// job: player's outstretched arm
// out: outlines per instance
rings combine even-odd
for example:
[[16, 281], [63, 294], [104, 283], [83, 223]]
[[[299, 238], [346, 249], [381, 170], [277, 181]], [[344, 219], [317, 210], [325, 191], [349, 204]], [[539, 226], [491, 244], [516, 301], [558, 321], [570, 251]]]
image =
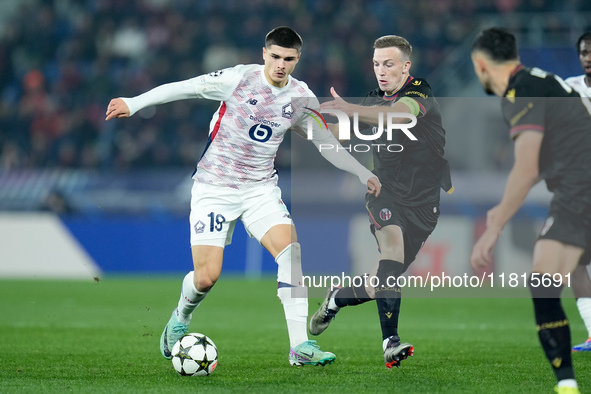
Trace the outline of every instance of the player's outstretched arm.
[[[385, 122], [384, 114], [389, 113], [397, 113], [401, 114], [399, 117], [392, 118], [391, 121], [398, 124], [407, 124], [411, 119], [403, 114], [412, 114], [417, 117], [419, 105], [411, 98], [404, 98], [407, 102], [403, 101], [394, 103], [392, 106], [365, 106], [349, 103], [340, 96], [332, 86], [330, 91], [335, 100], [325, 102], [320, 105], [321, 110], [339, 110], [351, 118], [355, 113], [359, 121], [372, 126], [378, 126], [381, 118]], [[408, 103], [413, 103], [417, 108], [416, 114], [411, 110]], [[338, 137], [338, 133], [334, 135]]]
[[129, 108], [125, 102], [125, 101], [120, 98], [116, 98], [111, 100], [107, 108], [106, 115], [106, 121], [116, 118], [124, 118], [130, 116], [130, 112]]
[[[321, 122], [309, 123], [309, 116], [315, 117], [306, 112], [291, 128], [293, 132], [310, 140], [316, 146], [323, 157], [333, 165], [338, 168], [357, 176], [363, 185], [366, 185], [369, 193], [378, 196], [381, 190], [381, 184], [377, 176], [362, 165], [344, 148], [335, 137], [338, 127], [329, 125], [323, 126]], [[319, 108], [318, 100], [311, 100], [310, 108], [306, 107], [316, 115], [319, 114], [311, 108]], [[304, 128], [308, 128], [311, 124], [313, 129], [310, 134], [304, 132]]]
[[[316, 146], [323, 157], [333, 165], [338, 168], [357, 176], [362, 184], [366, 185], [369, 193], [379, 196], [381, 189], [381, 184], [377, 176], [362, 165], [345, 149], [341, 145], [330, 131], [325, 129], [316, 129], [313, 134], [312, 143]], [[291, 129], [298, 130], [297, 126]]]
[[[123, 97], [111, 100], [107, 109], [107, 115], [106, 120], [132, 116], [140, 110], [149, 106], [162, 104], [174, 101], [195, 98], [210, 98], [201, 91], [196, 90], [192, 80], [186, 80], [165, 84], [154, 88], [149, 91], [137, 96], [129, 98]], [[202, 90], [206, 90], [207, 84], [201, 84]]]

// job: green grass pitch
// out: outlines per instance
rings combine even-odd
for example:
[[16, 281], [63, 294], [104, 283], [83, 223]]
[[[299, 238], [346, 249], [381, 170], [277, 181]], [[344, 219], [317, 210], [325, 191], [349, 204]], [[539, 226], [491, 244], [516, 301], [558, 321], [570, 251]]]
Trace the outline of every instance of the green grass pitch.
[[[158, 346], [160, 333], [177, 301], [181, 278], [106, 277], [98, 283], [75, 281], [48, 281], [0, 280], [0, 393], [86, 392], [115, 393], [146, 392], [161, 393], [205, 392], [302, 393], [312, 392], [335, 393], [363, 392], [478, 393], [551, 393], [555, 382], [538, 342], [534, 327], [531, 301], [527, 299], [403, 299], [400, 332], [402, 339], [415, 345], [415, 356], [403, 362], [400, 369], [386, 370], [382, 359], [380, 334], [375, 302], [344, 309], [326, 332], [316, 338], [323, 349], [332, 351], [338, 356], [335, 364], [324, 367], [291, 368], [288, 363], [288, 340], [282, 307], [276, 296], [276, 283], [271, 279], [255, 281], [223, 277], [194, 315], [190, 330], [205, 333], [215, 341], [220, 354], [218, 368], [210, 377], [182, 377], [175, 372], [170, 362], [159, 355]], [[573, 356], [581, 392], [591, 391], [591, 354], [577, 353]], [[571, 320], [573, 343], [583, 342], [586, 334], [573, 299], [565, 299], [563, 303]], [[310, 299], [310, 315], [316, 308], [320, 299]]]

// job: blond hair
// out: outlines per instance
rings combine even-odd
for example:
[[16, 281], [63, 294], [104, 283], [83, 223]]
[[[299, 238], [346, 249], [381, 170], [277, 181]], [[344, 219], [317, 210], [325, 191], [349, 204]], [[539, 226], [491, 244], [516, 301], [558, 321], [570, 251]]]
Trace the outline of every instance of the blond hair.
[[374, 45], [374, 49], [383, 48], [395, 47], [399, 49], [404, 56], [409, 60], [412, 53], [412, 47], [408, 41], [404, 38], [400, 36], [392, 35], [386, 35], [388, 36], [383, 36], [375, 40]]

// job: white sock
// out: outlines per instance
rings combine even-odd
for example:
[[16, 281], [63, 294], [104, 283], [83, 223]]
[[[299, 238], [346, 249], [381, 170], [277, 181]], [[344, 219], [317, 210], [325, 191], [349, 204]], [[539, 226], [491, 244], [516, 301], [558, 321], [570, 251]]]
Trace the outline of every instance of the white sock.
[[278, 265], [277, 281], [280, 286], [277, 291], [277, 295], [283, 304], [287, 325], [291, 349], [308, 340], [307, 331], [308, 300], [307, 288], [302, 286], [303, 282], [301, 264], [301, 246], [296, 242], [287, 246], [277, 255], [275, 259]]
[[591, 338], [591, 298], [586, 297], [582, 297], [577, 299], [577, 306], [586, 328], [588, 332], [588, 338]]
[[557, 385], [560, 389], [560, 387], [564, 387], [579, 388], [575, 379], [562, 379], [564, 380], [560, 380]]
[[182, 323], [189, 324], [193, 312], [209, 292], [201, 292], [196, 289], [194, 283], [194, 271], [192, 271], [187, 274], [183, 280], [180, 298], [178, 303], [177, 312], [177, 319]]
[[307, 317], [308, 311], [307, 288], [303, 287], [284, 287], [278, 289], [277, 293], [283, 305], [288, 331], [291, 349], [308, 340], [307, 331]]

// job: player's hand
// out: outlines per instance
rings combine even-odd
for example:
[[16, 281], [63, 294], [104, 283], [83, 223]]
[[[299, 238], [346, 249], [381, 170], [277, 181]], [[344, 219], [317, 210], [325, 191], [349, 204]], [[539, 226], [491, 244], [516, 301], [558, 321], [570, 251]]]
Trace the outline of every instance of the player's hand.
[[329, 109], [334, 109], [342, 111], [348, 116], [352, 116], [355, 111], [354, 109], [354, 105], [348, 103], [338, 95], [334, 87], [331, 87], [330, 91], [335, 100], [326, 102], [320, 105], [320, 109], [324, 110]]
[[106, 113], [106, 121], [110, 120], [114, 118], [122, 118], [130, 116], [130, 111], [126, 103], [120, 98], [116, 98], [111, 100], [108, 106]]
[[380, 183], [378, 178], [376, 177], [372, 177], [367, 181], [368, 193], [373, 194], [377, 197], [379, 196], [381, 189], [381, 183]]
[[477, 271], [488, 266], [492, 263], [492, 251], [501, 232], [496, 229], [488, 227], [484, 232], [473, 247], [472, 253], [470, 259], [470, 264], [474, 271]]

